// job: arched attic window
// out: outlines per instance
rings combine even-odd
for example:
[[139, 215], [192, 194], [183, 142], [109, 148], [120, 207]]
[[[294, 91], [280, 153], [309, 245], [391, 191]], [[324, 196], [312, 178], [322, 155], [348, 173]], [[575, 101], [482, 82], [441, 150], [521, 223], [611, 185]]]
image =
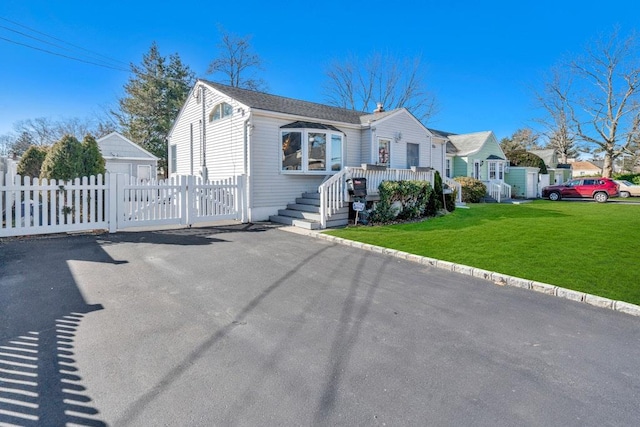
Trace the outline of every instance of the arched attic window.
[[232, 115], [233, 111], [233, 107], [229, 104], [225, 102], [223, 102], [213, 107], [212, 111], [209, 115], [209, 120], [210, 122], [218, 120]]

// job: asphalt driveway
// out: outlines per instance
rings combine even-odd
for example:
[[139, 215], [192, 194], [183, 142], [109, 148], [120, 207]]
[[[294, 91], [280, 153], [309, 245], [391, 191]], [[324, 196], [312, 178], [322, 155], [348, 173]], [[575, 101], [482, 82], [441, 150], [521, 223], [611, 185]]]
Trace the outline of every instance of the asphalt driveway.
[[60, 426], [67, 423], [90, 426], [337, 425], [635, 425], [640, 417], [640, 318], [516, 288], [497, 286], [490, 282], [259, 225], [209, 228], [0, 242], [0, 424]]

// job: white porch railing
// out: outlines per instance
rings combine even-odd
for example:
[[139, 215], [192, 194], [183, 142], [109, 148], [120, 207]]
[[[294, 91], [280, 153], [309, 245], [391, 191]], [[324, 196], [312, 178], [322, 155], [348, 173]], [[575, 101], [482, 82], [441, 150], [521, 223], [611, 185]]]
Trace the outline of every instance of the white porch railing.
[[447, 185], [450, 189], [454, 189], [456, 192], [456, 203], [462, 203], [462, 195], [461, 184], [453, 179], [447, 177], [443, 177], [443, 183]]
[[327, 220], [344, 206], [347, 198], [346, 191], [346, 182], [347, 168], [334, 175], [324, 182], [319, 186], [320, 200], [320, 220], [322, 229], [326, 228]]
[[[365, 178], [367, 183], [367, 192], [369, 195], [378, 193], [378, 187], [382, 181], [390, 181], [413, 180], [426, 181], [432, 183], [434, 174], [433, 170], [426, 171], [422, 170], [402, 169], [393, 169], [373, 170], [360, 167], [347, 167], [327, 180], [319, 186], [320, 200], [321, 228], [326, 228], [327, 220], [344, 206], [348, 199], [346, 184], [346, 178]], [[457, 202], [461, 202], [461, 197], [460, 184], [445, 177], [444, 181], [448, 186], [457, 188]]]
[[488, 195], [494, 199], [499, 203], [504, 199], [507, 199], [511, 198], [511, 185], [507, 184], [502, 181], [497, 181], [493, 180], [484, 182], [487, 188]]

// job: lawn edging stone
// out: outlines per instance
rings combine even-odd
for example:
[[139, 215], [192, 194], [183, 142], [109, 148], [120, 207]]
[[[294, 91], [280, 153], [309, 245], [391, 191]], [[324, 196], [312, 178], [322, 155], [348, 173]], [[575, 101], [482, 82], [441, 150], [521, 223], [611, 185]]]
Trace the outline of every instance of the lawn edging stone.
[[615, 301], [614, 304], [614, 310], [627, 314], [631, 315], [638, 316], [640, 317], [640, 306], [633, 304], [621, 301]]
[[585, 293], [568, 289], [558, 287], [556, 290], [556, 296], [566, 299], [578, 302], [584, 302], [586, 295]]
[[540, 282], [532, 281], [531, 280], [531, 285], [530, 289], [535, 291], [538, 292], [550, 295], [554, 295], [557, 296], [556, 292], [558, 287], [548, 284]]
[[640, 317], [640, 305], [628, 303], [560, 287], [545, 283], [525, 279], [442, 260], [422, 256], [396, 250], [349, 240], [329, 235], [315, 231], [312, 235], [322, 239], [341, 244], [399, 258], [413, 262], [454, 272], [490, 281], [499, 286], [508, 286], [535, 291], [541, 293], [577, 302], [585, 303], [596, 307], [609, 309], [630, 315]]

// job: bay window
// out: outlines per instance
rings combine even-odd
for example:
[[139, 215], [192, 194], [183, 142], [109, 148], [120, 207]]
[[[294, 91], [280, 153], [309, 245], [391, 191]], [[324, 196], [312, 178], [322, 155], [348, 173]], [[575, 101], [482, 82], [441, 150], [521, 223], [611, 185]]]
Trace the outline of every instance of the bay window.
[[[343, 163], [343, 134], [330, 131], [334, 129], [318, 129], [314, 128], [305, 129], [281, 129], [281, 170], [285, 172], [310, 174], [342, 171]], [[323, 125], [315, 125], [320, 126], [329, 127]]]

